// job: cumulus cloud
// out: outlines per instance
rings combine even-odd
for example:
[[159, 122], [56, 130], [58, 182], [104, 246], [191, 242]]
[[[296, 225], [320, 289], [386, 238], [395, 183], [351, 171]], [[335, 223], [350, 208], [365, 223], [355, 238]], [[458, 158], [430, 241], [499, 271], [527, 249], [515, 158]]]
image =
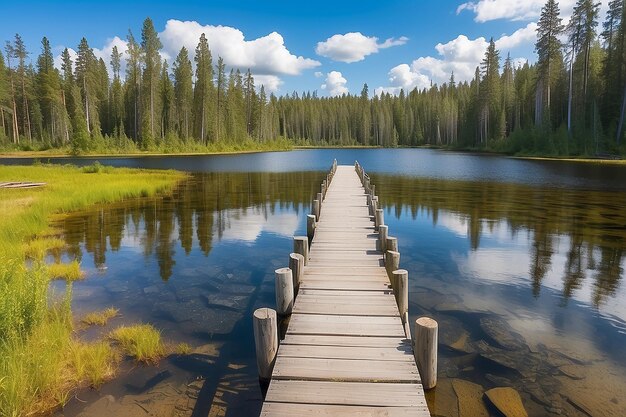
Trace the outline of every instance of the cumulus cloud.
[[395, 38], [390, 38], [379, 44], [377, 37], [368, 37], [359, 32], [351, 32], [344, 34], [336, 34], [322, 42], [318, 42], [316, 49], [316, 53], [321, 56], [327, 57], [335, 61], [350, 63], [364, 60], [366, 56], [376, 53], [381, 49], [385, 49], [391, 47], [405, 44], [409, 39], [405, 37]]
[[319, 78], [323, 76], [323, 73], [319, 71], [316, 71], [314, 74], [315, 77], [318, 78]]
[[[458, 14], [464, 11], [470, 11], [475, 13], [474, 21], [481, 23], [494, 20], [502, 19], [514, 21], [535, 20], [539, 17], [541, 10], [545, 3], [545, 0], [480, 0], [467, 2], [458, 6], [457, 13]], [[569, 20], [569, 17], [577, 0], [560, 0], [559, 3], [561, 14], [565, 21]], [[604, 16], [609, 0], [601, 0], [601, 16]]]
[[341, 72], [337, 71], [332, 71], [327, 74], [325, 82], [321, 87], [322, 89], [328, 91], [329, 96], [339, 96], [345, 94], [349, 92], [348, 88], [346, 87], [347, 81], [343, 76]]
[[[421, 89], [429, 87], [431, 81], [440, 84], [448, 81], [453, 72], [457, 81], [464, 81], [469, 80], [474, 76], [475, 70], [482, 60], [489, 43], [483, 36], [472, 40], [464, 35], [460, 35], [446, 43], [440, 43], [434, 46], [440, 57], [425, 56], [427, 57], [419, 57], [410, 64], [401, 64], [389, 70], [389, 86], [376, 88], [376, 93], [388, 92], [396, 95], [401, 89], [409, 91], [415, 88]], [[497, 48], [504, 54], [509, 50], [535, 41], [536, 23], [530, 23], [525, 27], [520, 29], [510, 35], [504, 35], [495, 41]]]
[[[203, 25], [195, 21], [183, 21], [172, 19], [167, 21], [165, 28], [159, 35], [163, 47], [160, 54], [171, 66], [181, 47], [186, 46], [193, 64], [195, 49], [203, 32], [206, 36], [215, 62], [218, 56], [222, 57], [227, 67], [239, 69], [243, 71], [250, 69], [255, 77], [257, 87], [264, 85], [268, 92], [276, 92], [282, 83], [280, 76], [285, 75], [299, 75], [304, 71], [321, 65], [318, 61], [293, 54], [287, 48], [283, 38], [277, 31], [255, 39], [247, 40], [241, 30], [232, 27], [224, 26]], [[110, 72], [110, 58], [113, 47], [117, 45], [119, 52], [123, 53], [121, 65], [121, 76], [125, 75], [127, 42], [117, 36], [107, 40], [103, 46], [93, 48], [95, 57], [104, 59]], [[61, 63], [60, 52], [65, 48], [57, 46], [58, 54], [55, 58], [55, 65], [60, 69]], [[69, 48], [71, 56], [75, 60], [76, 52]]]
[[244, 69], [250, 68], [254, 74], [263, 75], [299, 75], [305, 70], [317, 67], [321, 64], [315, 60], [292, 54], [285, 45], [283, 37], [276, 32], [251, 40], [246, 40], [243, 32], [236, 28], [225, 26], [202, 25], [195, 21], [183, 21], [171, 19], [166, 22], [165, 30], [159, 34], [165, 52], [170, 56], [176, 56], [181, 47], [185, 45], [192, 57], [202, 32], [206, 36], [212, 53], [215, 58], [221, 56], [228, 67]]

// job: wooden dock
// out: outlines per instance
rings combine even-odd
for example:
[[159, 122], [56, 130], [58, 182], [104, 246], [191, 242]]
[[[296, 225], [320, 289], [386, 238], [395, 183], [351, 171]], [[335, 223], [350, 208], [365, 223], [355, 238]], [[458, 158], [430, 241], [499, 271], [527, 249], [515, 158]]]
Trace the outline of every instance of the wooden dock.
[[275, 359], [270, 383], [261, 413], [261, 417], [386, 416], [430, 416], [415, 359], [406, 321], [399, 312], [397, 303], [389, 278], [370, 206], [366, 190], [354, 166], [334, 166], [332, 180], [326, 190], [322, 186], [322, 198], [307, 261], [299, 278], [299, 286], [285, 338], [280, 343]]

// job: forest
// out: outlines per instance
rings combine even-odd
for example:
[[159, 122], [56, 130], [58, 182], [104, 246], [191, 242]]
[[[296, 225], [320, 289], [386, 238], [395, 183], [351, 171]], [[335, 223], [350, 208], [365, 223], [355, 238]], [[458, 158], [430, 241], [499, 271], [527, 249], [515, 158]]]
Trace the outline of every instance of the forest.
[[[397, 95], [387, 93], [371, 94], [366, 83], [360, 93], [323, 98], [314, 91], [277, 96], [256, 85], [251, 70], [228, 68], [221, 57], [213, 58], [207, 38], [202, 34], [193, 53], [183, 46], [172, 64], [163, 60], [159, 52], [162, 46], [151, 18], [144, 20], [139, 40], [129, 30], [125, 54], [114, 47], [108, 64], [102, 59], [97, 59], [87, 40], [82, 37], [73, 60], [67, 48], [63, 51], [61, 69], [56, 69], [50, 41], [44, 37], [35, 64], [19, 33], [0, 52], [0, 148], [20, 150], [62, 149], [73, 153], [153, 151], [172, 152], [257, 148], [296, 145], [323, 146], [431, 146], [545, 156], [612, 156], [626, 153], [624, 119], [626, 104], [626, 10], [623, 0], [611, 0], [605, 17], [600, 16], [600, 4], [589, 0], [578, 0], [568, 23], [564, 24], [557, 1], [547, 0], [540, 13], [535, 47], [537, 62], [515, 66], [510, 56], [503, 57], [492, 39], [472, 80], [456, 82], [452, 73], [448, 82], [422, 90], [402, 91]], [[122, 60], [126, 63], [126, 72], [121, 74]]]

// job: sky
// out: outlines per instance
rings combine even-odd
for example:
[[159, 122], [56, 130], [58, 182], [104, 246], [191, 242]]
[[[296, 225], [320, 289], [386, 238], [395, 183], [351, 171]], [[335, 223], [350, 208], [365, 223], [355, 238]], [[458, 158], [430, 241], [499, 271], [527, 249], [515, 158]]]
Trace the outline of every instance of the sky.
[[[509, 54], [517, 64], [537, 61], [534, 50], [536, 22], [545, 0], [373, 0], [347, 1], [307, 0], [155, 1], [44, 1], [23, 0], [3, 3], [0, 16], [0, 41], [12, 40], [16, 32], [21, 35], [31, 53], [30, 59], [34, 62], [41, 49], [41, 40], [45, 35], [50, 40], [58, 65], [61, 51], [66, 47], [73, 53], [82, 37], [86, 38], [97, 56], [109, 63], [113, 45], [124, 51], [129, 30], [140, 40], [142, 23], [147, 16], [151, 18], [163, 44], [161, 55], [171, 64], [183, 45], [192, 55], [201, 33], [205, 33], [214, 57], [222, 56], [228, 68], [252, 71], [257, 85], [277, 95], [308, 91], [323, 96], [360, 93], [366, 82], [371, 95], [384, 91], [394, 93], [446, 82], [453, 71], [456, 81], [469, 80], [483, 57], [490, 38], [494, 38], [502, 60]], [[560, 0], [562, 17], [567, 21], [576, 0]], [[601, 22], [605, 16], [608, 0], [602, 0]]]

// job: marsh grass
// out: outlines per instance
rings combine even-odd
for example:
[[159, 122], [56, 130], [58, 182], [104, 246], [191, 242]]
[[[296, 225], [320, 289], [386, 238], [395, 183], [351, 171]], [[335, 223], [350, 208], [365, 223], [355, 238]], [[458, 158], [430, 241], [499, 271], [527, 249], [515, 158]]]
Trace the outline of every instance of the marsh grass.
[[191, 353], [192, 349], [192, 348], [189, 344], [182, 342], [184, 343], [178, 343], [175, 347], [174, 349], [174, 353], [181, 355], [187, 355]]
[[[48, 225], [52, 216], [78, 210], [94, 204], [112, 202], [135, 196], [149, 196], [172, 186], [185, 175], [172, 171], [158, 171], [99, 168], [83, 170], [69, 166], [0, 166], [0, 181], [22, 181], [45, 182], [47, 186], [31, 189], [0, 189], [0, 416], [14, 417], [41, 413], [66, 402], [73, 389], [86, 384], [97, 386], [112, 375], [119, 355], [107, 342], [85, 343], [79, 341], [74, 334], [70, 309], [72, 280], [82, 276], [78, 261], [62, 264], [45, 265], [44, 260], [49, 251], [62, 250], [64, 243]], [[49, 283], [52, 278], [62, 278], [70, 281], [61, 304], [49, 305]], [[143, 356], [151, 351], [140, 342], [136, 350]]]
[[65, 243], [61, 238], [50, 236], [46, 236], [33, 239], [26, 243], [24, 249], [24, 253], [26, 257], [32, 260], [42, 260], [50, 253], [54, 252], [58, 253], [66, 247]]
[[140, 362], [151, 363], [158, 361], [166, 352], [165, 348], [162, 341], [160, 332], [152, 326], [148, 324], [139, 324], [131, 326], [123, 326], [116, 329], [110, 333], [109, 337], [117, 342], [124, 352], [133, 357]]
[[119, 309], [111, 307], [104, 310], [98, 311], [93, 312], [86, 315], [80, 321], [88, 325], [92, 325], [105, 326], [109, 320], [119, 315]]

